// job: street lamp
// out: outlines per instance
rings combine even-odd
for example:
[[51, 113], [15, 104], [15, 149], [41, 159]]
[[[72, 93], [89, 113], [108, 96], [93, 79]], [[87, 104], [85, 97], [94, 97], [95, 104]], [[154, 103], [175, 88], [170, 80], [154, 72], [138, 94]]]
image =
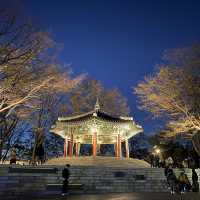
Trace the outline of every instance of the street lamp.
[[155, 150], [156, 154], [159, 154], [160, 153], [160, 149], [158, 148], [156, 149]]

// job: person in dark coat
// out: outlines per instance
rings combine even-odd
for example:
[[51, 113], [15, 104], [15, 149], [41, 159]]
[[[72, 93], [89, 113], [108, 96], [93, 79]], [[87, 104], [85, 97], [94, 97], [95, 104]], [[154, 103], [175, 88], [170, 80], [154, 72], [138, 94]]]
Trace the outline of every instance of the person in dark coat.
[[169, 168], [168, 164], [166, 167], [165, 165], [164, 172], [165, 177], [167, 177], [168, 172]]
[[44, 155], [45, 151], [44, 153], [44, 148], [42, 144], [38, 146], [36, 150], [36, 154], [38, 162], [38, 164], [41, 164], [41, 166], [44, 162]]
[[171, 167], [168, 168], [168, 170], [167, 168], [165, 173], [167, 173], [166, 178], [167, 176], [167, 181], [169, 185], [171, 192], [171, 194], [175, 194], [176, 189], [177, 179]]
[[151, 167], [154, 167], [154, 155], [152, 154], [150, 154], [150, 163]]
[[10, 164], [16, 164], [16, 159], [17, 161], [16, 156], [16, 149], [14, 147], [11, 152]]
[[198, 176], [194, 168], [192, 170], [192, 191], [195, 192], [199, 192], [199, 185], [198, 180]]
[[157, 167], [158, 169], [159, 165], [159, 156], [157, 155], [154, 157], [155, 161], [155, 167]]
[[62, 172], [62, 176], [64, 180], [63, 179], [62, 194], [63, 196], [68, 194], [68, 189], [69, 189], [68, 185], [69, 183], [70, 171], [69, 170], [70, 166], [68, 163], [65, 168], [64, 168]]
[[167, 166], [165, 166], [164, 170], [164, 174], [167, 180], [167, 184], [169, 188], [170, 187], [167, 177], [169, 169], [169, 168], [168, 164]]

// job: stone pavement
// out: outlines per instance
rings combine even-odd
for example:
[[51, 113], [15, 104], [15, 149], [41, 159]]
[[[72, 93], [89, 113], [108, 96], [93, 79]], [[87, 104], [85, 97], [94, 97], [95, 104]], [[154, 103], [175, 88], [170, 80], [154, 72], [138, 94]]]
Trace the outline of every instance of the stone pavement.
[[198, 200], [200, 199], [200, 195], [193, 193], [191, 193], [185, 194], [181, 196], [177, 194], [178, 195], [172, 195], [168, 193], [129, 193], [125, 194], [124, 193], [120, 194], [112, 194], [96, 195], [92, 195], [72, 196], [67, 198], [63, 198], [63, 199], [70, 200]]
[[2, 198], [1, 196], [1, 200], [47, 200], [199, 200], [200, 198], [200, 194], [196, 193], [187, 193], [181, 196], [177, 194], [173, 195], [172, 195], [169, 193], [151, 193], [145, 192], [147, 193], [121, 193], [115, 194], [99, 194], [75, 195], [71, 195], [63, 197], [59, 195], [55, 196], [55, 195], [41, 197], [33, 197], [29, 196], [19, 197], [10, 197], [8, 198], [4, 197]]

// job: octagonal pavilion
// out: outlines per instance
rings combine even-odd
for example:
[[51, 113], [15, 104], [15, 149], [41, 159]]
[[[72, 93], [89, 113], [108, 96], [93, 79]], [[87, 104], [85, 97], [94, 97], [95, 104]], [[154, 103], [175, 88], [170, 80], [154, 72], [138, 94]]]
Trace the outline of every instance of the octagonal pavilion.
[[[125, 142], [126, 153], [126, 157], [129, 158], [129, 145], [128, 140], [135, 135], [143, 131], [142, 127], [135, 123], [132, 117], [116, 117], [102, 111], [101, 110], [97, 99], [97, 101], [94, 109], [89, 112], [75, 116], [67, 117], [59, 117], [57, 123], [52, 127], [51, 131], [65, 139], [64, 146], [64, 157], [68, 156], [72, 157], [74, 153], [76, 157], [80, 155], [80, 144], [92, 144], [92, 154], [94, 157], [96, 156], [101, 144], [114, 144], [115, 150], [115, 157], [122, 157], [122, 142]], [[72, 150], [75, 149], [75, 151]]]

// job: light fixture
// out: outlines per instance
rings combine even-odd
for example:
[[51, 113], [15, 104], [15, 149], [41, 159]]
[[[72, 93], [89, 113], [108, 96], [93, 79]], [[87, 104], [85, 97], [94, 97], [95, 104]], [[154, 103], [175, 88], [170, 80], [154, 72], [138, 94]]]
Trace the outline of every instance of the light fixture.
[[93, 133], [97, 132], [97, 128], [98, 129], [96, 125], [92, 125], [90, 128], [90, 131]]

